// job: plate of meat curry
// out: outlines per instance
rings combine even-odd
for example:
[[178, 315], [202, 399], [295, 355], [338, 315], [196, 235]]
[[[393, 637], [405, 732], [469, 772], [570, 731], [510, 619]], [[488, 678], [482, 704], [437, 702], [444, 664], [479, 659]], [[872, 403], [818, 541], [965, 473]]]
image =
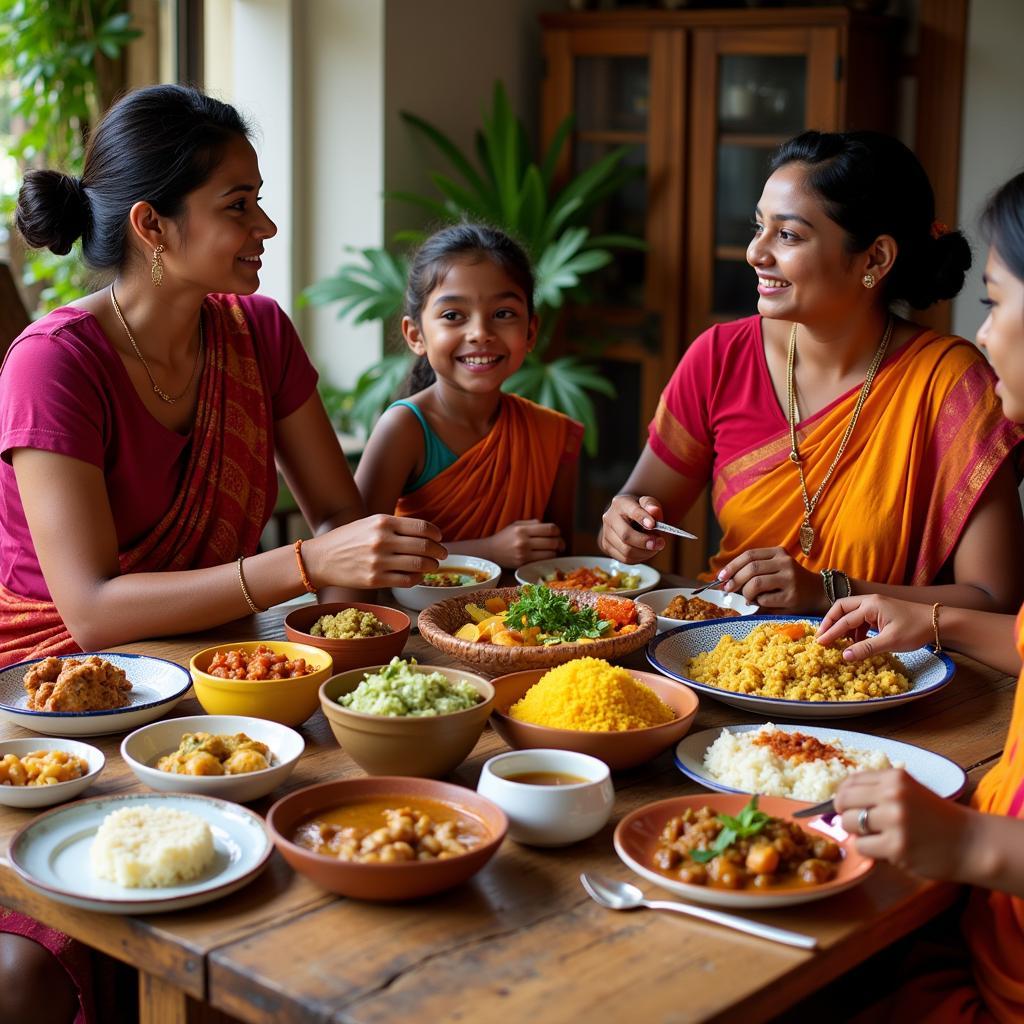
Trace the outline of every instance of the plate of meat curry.
[[789, 799], [716, 793], [667, 799], [641, 807], [621, 820], [614, 833], [616, 854], [637, 874], [661, 887], [694, 902], [723, 907], [754, 909], [795, 905], [828, 897], [860, 884], [873, 868], [874, 860], [857, 852], [853, 838], [843, 833], [840, 841], [809, 823], [792, 819], [792, 814], [807, 804]]

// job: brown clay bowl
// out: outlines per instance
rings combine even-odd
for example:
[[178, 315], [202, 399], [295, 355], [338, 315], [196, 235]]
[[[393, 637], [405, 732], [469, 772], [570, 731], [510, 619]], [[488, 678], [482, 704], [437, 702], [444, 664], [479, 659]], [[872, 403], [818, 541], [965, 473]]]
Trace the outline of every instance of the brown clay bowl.
[[[272, 839], [286, 861], [297, 871], [331, 892], [366, 900], [409, 900], [433, 894], [465, 882], [485, 865], [498, 849], [508, 829], [508, 819], [497, 805], [473, 791], [453, 784], [425, 779], [400, 777], [375, 777], [338, 780], [314, 785], [292, 792], [275, 803], [267, 815], [267, 825]], [[441, 801], [482, 822], [488, 836], [485, 841], [465, 854], [441, 860], [378, 864], [348, 862], [307, 850], [290, 841], [298, 825], [313, 815], [357, 801], [394, 796], [397, 806], [412, 797]]]
[[509, 746], [515, 749], [550, 748], [575, 751], [599, 758], [613, 770], [621, 770], [645, 763], [679, 741], [690, 729], [698, 710], [698, 696], [690, 687], [653, 673], [629, 670], [633, 677], [651, 688], [661, 700], [675, 710], [678, 717], [672, 721], [653, 727], [617, 732], [592, 732], [551, 728], [522, 722], [508, 716], [508, 710], [547, 670], [529, 670], [509, 674], [492, 680], [496, 694], [491, 721], [494, 729]]
[[[519, 595], [520, 587], [478, 591], [464, 598], [454, 598], [434, 604], [419, 614], [418, 625], [421, 636], [439, 650], [465, 663], [478, 667], [495, 675], [528, 669], [550, 668], [579, 657], [593, 657], [612, 661], [643, 647], [656, 633], [657, 619], [652, 610], [642, 605], [637, 605], [639, 629], [623, 636], [601, 639], [588, 643], [568, 643], [549, 646], [505, 647], [486, 642], [472, 642], [456, 638], [453, 634], [469, 619], [464, 610], [467, 603], [481, 604], [491, 598], [500, 597], [508, 603]], [[595, 605], [600, 598], [616, 596], [585, 591], [562, 591], [580, 606]]]
[[[295, 609], [284, 618], [285, 635], [291, 641], [317, 647], [332, 656], [334, 674], [363, 666], [385, 664], [393, 657], [400, 656], [408, 640], [411, 622], [406, 612], [384, 606], [354, 602], [306, 605]], [[382, 622], [391, 627], [394, 632], [382, 636], [351, 639], [334, 639], [311, 635], [309, 630], [322, 615], [335, 614], [349, 608], [371, 612]]]
[[419, 665], [415, 669], [426, 673], [439, 672], [453, 681], [465, 680], [471, 683], [485, 699], [467, 710], [429, 717], [395, 717], [362, 713], [348, 709], [337, 703], [339, 697], [355, 689], [367, 675], [384, 666], [373, 666], [349, 671], [332, 677], [320, 687], [320, 701], [323, 712], [339, 745], [370, 775], [393, 775], [438, 778], [452, 771], [471, 753], [485, 726], [494, 701], [494, 688], [486, 679], [456, 668]]

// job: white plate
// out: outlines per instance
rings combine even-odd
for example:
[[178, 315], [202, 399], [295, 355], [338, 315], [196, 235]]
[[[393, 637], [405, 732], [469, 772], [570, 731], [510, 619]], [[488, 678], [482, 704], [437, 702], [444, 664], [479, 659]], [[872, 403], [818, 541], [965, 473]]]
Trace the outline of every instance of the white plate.
[[191, 687], [191, 678], [187, 669], [169, 660], [134, 654], [98, 652], [61, 656], [82, 660], [94, 654], [121, 668], [132, 685], [128, 706], [108, 711], [66, 712], [31, 711], [26, 707], [28, 696], [23, 684], [24, 675], [30, 666], [43, 659], [22, 662], [0, 671], [0, 718], [32, 731], [61, 737], [96, 736], [132, 730], [163, 715], [177, 704]]
[[[689, 599], [697, 588], [670, 588], [651, 591], [638, 598], [636, 603], [648, 605], [655, 613], [658, 621], [658, 634], [694, 620], [676, 619], [664, 616], [662, 612], [677, 595]], [[721, 608], [735, 610], [741, 617], [758, 613], [759, 607], [748, 602], [738, 593], [726, 593], [717, 588], [699, 593], [698, 598]]]
[[22, 757], [37, 750], [62, 750], [85, 759], [89, 766], [88, 772], [80, 778], [50, 785], [15, 786], [9, 785], [0, 785], [0, 805], [22, 808], [37, 808], [51, 806], [75, 798], [96, 781], [105, 764], [105, 757], [99, 749], [86, 743], [65, 738], [42, 738], [0, 740], [0, 758], [9, 753]]
[[[87, 910], [109, 913], [145, 914], [182, 909], [215, 900], [246, 885], [263, 868], [273, 848], [261, 817], [238, 804], [196, 795], [152, 793], [93, 798], [44, 813], [20, 830], [13, 838], [8, 856], [12, 866], [28, 886], [53, 900]], [[196, 880], [167, 888], [132, 889], [93, 877], [90, 864], [90, 849], [94, 836], [108, 814], [132, 804], [162, 806], [198, 815], [210, 825], [217, 855], [213, 865]]]
[[694, 681], [686, 674], [689, 659], [696, 654], [713, 650], [725, 634], [741, 640], [761, 624], [807, 621], [816, 626], [822, 618], [811, 616], [772, 616], [761, 615], [682, 625], [652, 639], [647, 648], [648, 661], [661, 673], [685, 683], [701, 693], [727, 704], [769, 717], [818, 719], [852, 717], [901, 705], [936, 692], [949, 683], [955, 672], [955, 664], [944, 654], [935, 654], [928, 647], [893, 655], [900, 663], [911, 684], [911, 689], [902, 694], [859, 701], [828, 701], [816, 702], [771, 698], [737, 693]]
[[[786, 732], [800, 732], [826, 743], [836, 739], [848, 749], [880, 751], [887, 755], [892, 764], [900, 763], [911, 776], [941, 797], [956, 798], [966, 786], [967, 777], [962, 768], [950, 759], [921, 747], [893, 739], [823, 726], [799, 725], [775, 725], [776, 729]], [[705, 752], [720, 735], [723, 729], [709, 729], [686, 737], [676, 746], [675, 763], [682, 773], [706, 788], [719, 792], [736, 793], [753, 792], [727, 786], [709, 774], [703, 764]], [[749, 724], [725, 727], [729, 733], [743, 733], [758, 730], [762, 725]]]
[[620, 572], [638, 575], [640, 579], [637, 588], [608, 591], [618, 597], [632, 597], [650, 590], [657, 586], [661, 578], [660, 573], [655, 569], [645, 564], [628, 565], [617, 560], [599, 556], [567, 556], [529, 563], [519, 568], [516, 573], [516, 580], [522, 584], [533, 584], [544, 583], [547, 578], [554, 575], [558, 570], [567, 573], [579, 568], [599, 568], [609, 573]]
[[[291, 773], [304, 749], [304, 739], [295, 730], [273, 721], [243, 716], [199, 715], [165, 720], [149, 724], [133, 732], [122, 741], [120, 750], [125, 761], [140, 781], [155, 791], [193, 793], [239, 802], [246, 802], [265, 796], [282, 785]], [[273, 760], [267, 769], [242, 774], [197, 776], [162, 771], [155, 767], [158, 758], [177, 750], [184, 732], [201, 732], [213, 734], [244, 734], [269, 746]]]
[[422, 610], [437, 602], [453, 597], [460, 597], [479, 590], [496, 587], [502, 571], [498, 564], [483, 558], [455, 554], [439, 563], [438, 571], [454, 569], [462, 567], [475, 569], [488, 573], [488, 578], [480, 582], [454, 587], [441, 587], [420, 585], [403, 588], [391, 588], [391, 592], [396, 601], [406, 609]]

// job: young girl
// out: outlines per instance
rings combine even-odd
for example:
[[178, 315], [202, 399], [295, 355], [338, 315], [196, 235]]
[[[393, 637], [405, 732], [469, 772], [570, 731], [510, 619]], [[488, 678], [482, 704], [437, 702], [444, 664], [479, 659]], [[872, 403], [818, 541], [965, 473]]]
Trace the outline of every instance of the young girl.
[[[970, 808], [939, 798], [901, 770], [853, 775], [841, 785], [835, 800], [845, 830], [864, 836], [856, 841], [862, 853], [890, 861], [927, 877], [974, 885], [962, 925], [971, 961], [958, 963], [955, 954], [930, 959], [930, 974], [903, 989], [891, 1014], [895, 1018], [906, 1009], [919, 1021], [1018, 1021], [1024, 1019], [1024, 819], [1024, 648], [1024, 607], [1015, 621], [1009, 616], [901, 601], [878, 594], [840, 599], [822, 622], [819, 640], [825, 644], [866, 626], [879, 630], [878, 635], [851, 645], [843, 655], [853, 662], [883, 650], [907, 651], [934, 639], [1007, 672], [1020, 674], [1009, 732], [1001, 760], [980, 782]], [[983, 220], [990, 243], [985, 275], [989, 315], [976, 336], [1000, 378], [997, 388], [1006, 417], [1024, 423], [1024, 173], [1004, 185], [991, 199]]]
[[500, 389], [520, 366], [536, 341], [537, 321], [533, 305], [533, 275], [523, 250], [504, 233], [481, 225], [461, 224], [437, 232], [420, 247], [410, 270], [402, 329], [406, 342], [419, 359], [410, 376], [407, 398], [390, 405], [376, 425], [359, 465], [356, 480], [369, 511], [427, 520], [438, 528], [448, 551], [483, 557], [509, 568], [555, 555], [571, 544], [576, 464], [583, 427], [569, 418]]

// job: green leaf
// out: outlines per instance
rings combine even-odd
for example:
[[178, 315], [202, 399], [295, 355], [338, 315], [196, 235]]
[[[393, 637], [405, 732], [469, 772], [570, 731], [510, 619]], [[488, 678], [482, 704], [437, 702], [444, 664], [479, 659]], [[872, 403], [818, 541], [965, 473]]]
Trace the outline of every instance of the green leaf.
[[542, 162], [541, 173], [544, 186], [546, 191], [550, 189], [553, 177], [563, 148], [572, 130], [575, 120], [574, 116], [570, 113], [558, 126], [553, 136]]
[[455, 143], [442, 132], [428, 122], [409, 112], [403, 111], [400, 116], [413, 128], [425, 137], [439, 149], [473, 189], [482, 197], [487, 191], [479, 175]]

